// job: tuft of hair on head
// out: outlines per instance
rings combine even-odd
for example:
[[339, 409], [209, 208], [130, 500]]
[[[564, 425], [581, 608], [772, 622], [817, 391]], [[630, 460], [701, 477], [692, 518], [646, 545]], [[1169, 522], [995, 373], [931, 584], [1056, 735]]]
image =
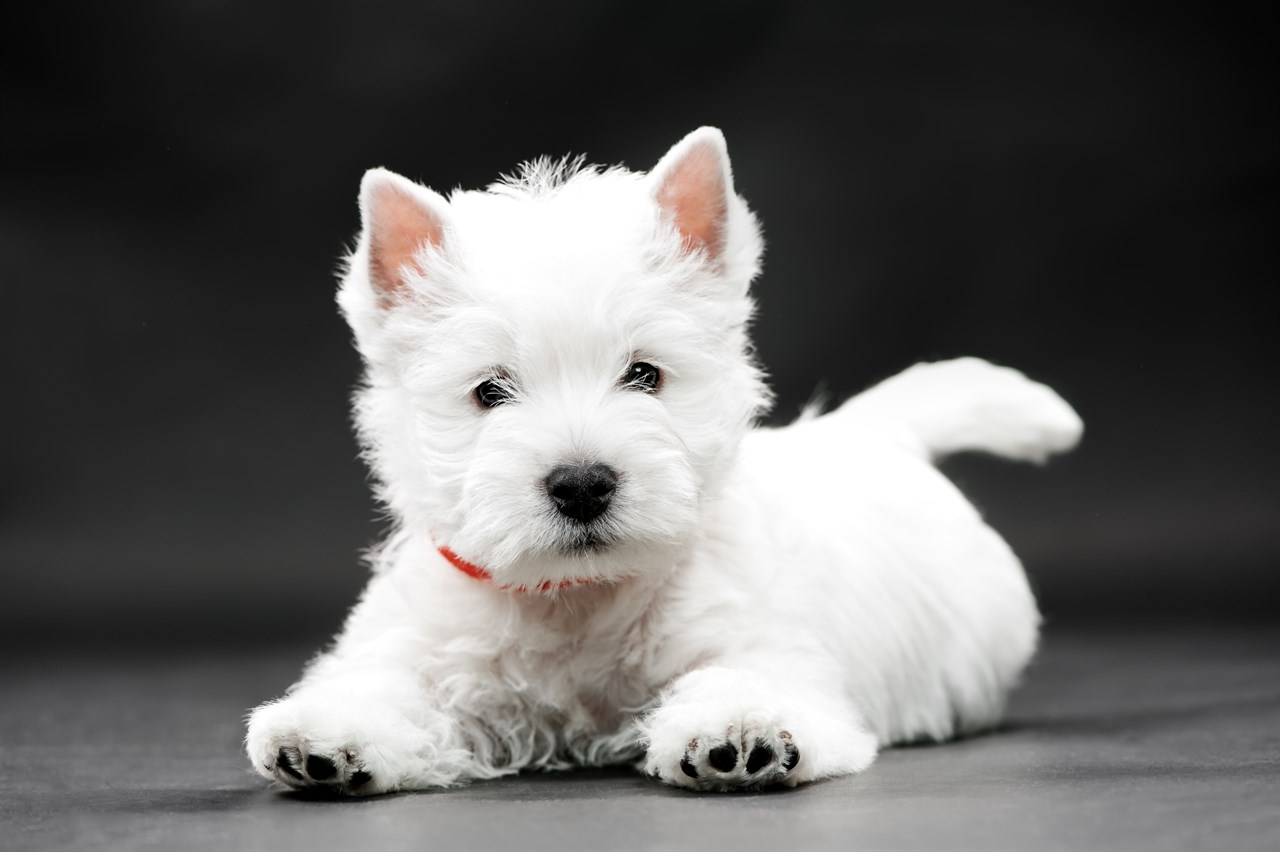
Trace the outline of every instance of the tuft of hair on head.
[[587, 163], [585, 155], [567, 155], [559, 158], [543, 156], [521, 163], [514, 172], [501, 175], [499, 180], [486, 188], [488, 192], [499, 195], [540, 198], [548, 196], [581, 177], [593, 177], [601, 174], [601, 167]]

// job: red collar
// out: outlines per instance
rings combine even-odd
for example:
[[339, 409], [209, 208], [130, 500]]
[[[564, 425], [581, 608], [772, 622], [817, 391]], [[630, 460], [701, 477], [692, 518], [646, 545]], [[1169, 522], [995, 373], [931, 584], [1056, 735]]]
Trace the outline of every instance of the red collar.
[[[439, 546], [438, 551], [447, 561], [460, 571], [470, 577], [484, 582], [493, 583], [493, 577], [487, 570], [463, 559], [446, 546]], [[598, 582], [598, 578], [575, 578], [555, 582], [549, 581], [533, 586], [497, 586], [501, 589], [522, 592], [545, 592], [561, 589], [565, 589], [580, 585], [588, 585]]]

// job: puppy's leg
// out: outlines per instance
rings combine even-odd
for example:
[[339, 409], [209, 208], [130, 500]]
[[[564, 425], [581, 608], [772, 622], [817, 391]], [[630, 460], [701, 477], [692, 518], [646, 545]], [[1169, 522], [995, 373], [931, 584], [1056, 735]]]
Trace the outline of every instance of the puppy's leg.
[[798, 684], [782, 673], [764, 674], [765, 669], [712, 666], [693, 671], [677, 680], [666, 692], [660, 705], [639, 722], [646, 748], [645, 771], [669, 784], [701, 790], [728, 791], [778, 785], [792, 786], [812, 780], [858, 772], [873, 762], [877, 749], [877, 739], [861, 725], [856, 709], [841, 697], [815, 686]]
[[325, 659], [283, 698], [259, 706], [250, 715], [245, 748], [255, 769], [264, 776], [297, 788], [315, 788], [348, 795], [363, 795], [447, 785], [475, 775], [475, 763], [455, 719], [433, 708], [421, 683], [409, 669], [368, 664], [344, 671], [334, 659]]

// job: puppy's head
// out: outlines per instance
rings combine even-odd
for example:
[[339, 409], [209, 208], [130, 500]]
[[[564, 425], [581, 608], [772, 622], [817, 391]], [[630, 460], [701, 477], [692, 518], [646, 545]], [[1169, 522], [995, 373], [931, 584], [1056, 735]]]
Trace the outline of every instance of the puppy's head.
[[697, 531], [703, 505], [720, 487], [746, 428], [767, 403], [767, 392], [749, 351], [746, 329], [752, 309], [747, 287], [758, 270], [763, 246], [755, 219], [735, 190], [721, 132], [703, 127], [677, 144], [649, 174], [540, 161], [482, 192], [455, 192], [448, 198], [382, 169], [366, 174], [359, 199], [364, 226], [338, 296], [368, 367], [355, 407], [363, 445], [396, 522], [488, 571], [501, 586], [535, 586], [586, 577], [615, 580], [643, 571]]

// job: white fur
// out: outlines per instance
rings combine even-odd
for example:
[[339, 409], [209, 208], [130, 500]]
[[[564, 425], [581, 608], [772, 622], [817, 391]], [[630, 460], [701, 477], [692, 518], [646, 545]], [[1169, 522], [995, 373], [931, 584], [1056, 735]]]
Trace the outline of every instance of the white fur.
[[[862, 770], [880, 746], [989, 728], [1035, 647], [1039, 615], [1018, 560], [931, 461], [949, 452], [972, 449], [1034, 462], [1075, 445], [1082, 423], [1050, 389], [975, 358], [915, 366], [827, 414], [772, 431], [750, 428], [769, 400], [745, 333], [753, 309], [747, 290], [764, 249], [755, 219], [735, 193], [720, 132], [704, 127], [676, 146], [650, 175], [542, 162], [484, 192], [456, 192], [448, 199], [379, 169], [368, 174], [362, 194], [365, 227], [339, 296], [369, 370], [356, 404], [361, 438], [398, 529], [374, 556], [375, 575], [334, 644], [281, 699], [260, 706], [250, 717], [246, 749], [258, 772], [286, 783], [363, 794], [447, 785], [529, 769], [634, 762], [669, 784], [717, 790], [803, 782]], [[715, 253], [689, 249], [655, 189], [694, 149], [716, 154], [727, 189], [723, 246]], [[445, 235], [406, 266], [395, 304], [381, 303], [367, 269], [379, 190], [410, 192]], [[565, 555], [571, 524], [553, 509], [541, 484], [552, 466], [603, 461], [619, 471], [619, 489], [603, 520], [614, 547], [586, 555]], [[618, 385], [619, 376], [637, 359], [660, 366], [664, 384], [652, 395]], [[471, 397], [476, 384], [494, 376], [507, 383], [514, 401], [486, 410]], [[486, 583], [457, 571], [436, 551], [442, 544], [494, 575]], [[598, 581], [545, 593], [511, 589], [586, 577]], [[711, 751], [730, 742], [738, 755], [732, 768], [713, 767]], [[759, 742], [773, 757], [750, 773], [745, 761]]]

